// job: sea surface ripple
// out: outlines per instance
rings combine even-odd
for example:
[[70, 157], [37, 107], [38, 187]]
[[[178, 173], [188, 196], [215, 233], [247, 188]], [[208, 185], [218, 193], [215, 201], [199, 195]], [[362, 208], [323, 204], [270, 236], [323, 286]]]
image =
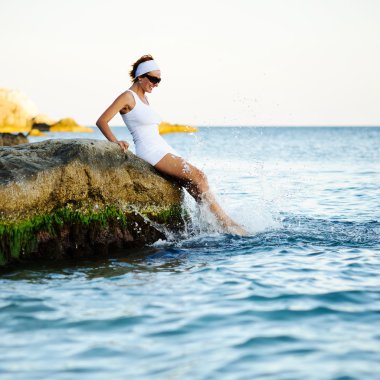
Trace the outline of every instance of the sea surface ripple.
[[[172, 237], [139, 250], [113, 252], [111, 256], [77, 261], [72, 259], [54, 263], [40, 261], [3, 271], [0, 275], [0, 379], [110, 379], [176, 379], [380, 379], [380, 156], [377, 143], [380, 139], [380, 128], [237, 128], [203, 128], [195, 135], [170, 135], [166, 138], [178, 150], [207, 173], [211, 185], [226, 210], [252, 232], [249, 237], [241, 237], [218, 233], [206, 228], [201, 219], [188, 236]], [[115, 133], [130, 140], [124, 129], [115, 128]], [[190, 209], [197, 219], [197, 208], [188, 200]], [[102, 138], [95, 133], [84, 137]]]

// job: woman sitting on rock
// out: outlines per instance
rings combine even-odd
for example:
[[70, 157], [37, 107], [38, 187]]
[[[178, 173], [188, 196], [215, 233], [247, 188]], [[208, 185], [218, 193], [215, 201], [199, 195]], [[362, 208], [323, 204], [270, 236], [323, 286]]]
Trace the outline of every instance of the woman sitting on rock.
[[145, 93], [150, 93], [161, 82], [161, 71], [151, 55], [144, 55], [132, 65], [130, 73], [133, 84], [129, 89], [117, 97], [99, 118], [96, 124], [109, 141], [117, 143], [125, 152], [130, 145], [125, 141], [120, 141], [113, 134], [108, 124], [111, 119], [119, 112], [132, 135], [136, 150], [136, 155], [151, 164], [160, 172], [179, 180], [190, 194], [200, 203], [205, 203], [213, 213], [226, 232], [242, 235], [248, 234], [245, 230], [231, 219], [222, 209], [210, 191], [207, 179], [203, 172], [186, 161], [160, 136], [158, 128], [161, 118], [150, 106]]

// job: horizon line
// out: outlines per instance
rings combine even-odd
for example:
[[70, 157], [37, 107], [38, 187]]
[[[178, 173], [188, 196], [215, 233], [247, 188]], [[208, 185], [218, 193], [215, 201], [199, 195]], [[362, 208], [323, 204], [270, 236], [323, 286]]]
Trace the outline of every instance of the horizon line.
[[[379, 128], [380, 124], [378, 125], [363, 125], [359, 124], [355, 125], [345, 125], [341, 124], [337, 125], [205, 125], [183, 124], [199, 128]], [[125, 125], [119, 125], [115, 126], [109, 126], [112, 128], [116, 128], [125, 127]], [[97, 125], [89, 125], [89, 127], [97, 128]]]

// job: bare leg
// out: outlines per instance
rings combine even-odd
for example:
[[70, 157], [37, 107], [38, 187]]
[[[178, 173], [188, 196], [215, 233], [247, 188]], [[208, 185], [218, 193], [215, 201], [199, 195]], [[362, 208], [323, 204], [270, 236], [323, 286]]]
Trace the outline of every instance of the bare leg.
[[206, 203], [211, 211], [224, 228], [229, 232], [247, 236], [248, 232], [230, 218], [223, 210], [214, 197], [209, 188], [207, 178], [203, 172], [186, 161], [182, 158], [171, 154], [166, 154], [154, 167], [159, 171], [177, 179], [195, 199], [198, 203]]

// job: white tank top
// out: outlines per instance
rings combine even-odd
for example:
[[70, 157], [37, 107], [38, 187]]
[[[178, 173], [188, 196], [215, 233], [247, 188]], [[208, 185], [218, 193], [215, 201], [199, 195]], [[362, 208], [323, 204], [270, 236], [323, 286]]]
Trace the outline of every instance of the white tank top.
[[151, 107], [143, 102], [136, 93], [131, 90], [127, 90], [133, 94], [135, 101], [135, 105], [133, 109], [127, 113], [121, 115], [124, 122], [132, 135], [136, 150], [136, 155], [153, 165], [157, 163], [168, 153], [178, 156], [180, 155], [160, 136], [158, 126], [162, 119], [160, 117]]
[[147, 142], [152, 138], [159, 136], [158, 124], [162, 121], [161, 117], [148, 105], [143, 102], [135, 92], [131, 90], [126, 90], [131, 92], [135, 100], [135, 105], [133, 109], [127, 113], [121, 115], [123, 120], [131, 133], [136, 146], [140, 143]]

